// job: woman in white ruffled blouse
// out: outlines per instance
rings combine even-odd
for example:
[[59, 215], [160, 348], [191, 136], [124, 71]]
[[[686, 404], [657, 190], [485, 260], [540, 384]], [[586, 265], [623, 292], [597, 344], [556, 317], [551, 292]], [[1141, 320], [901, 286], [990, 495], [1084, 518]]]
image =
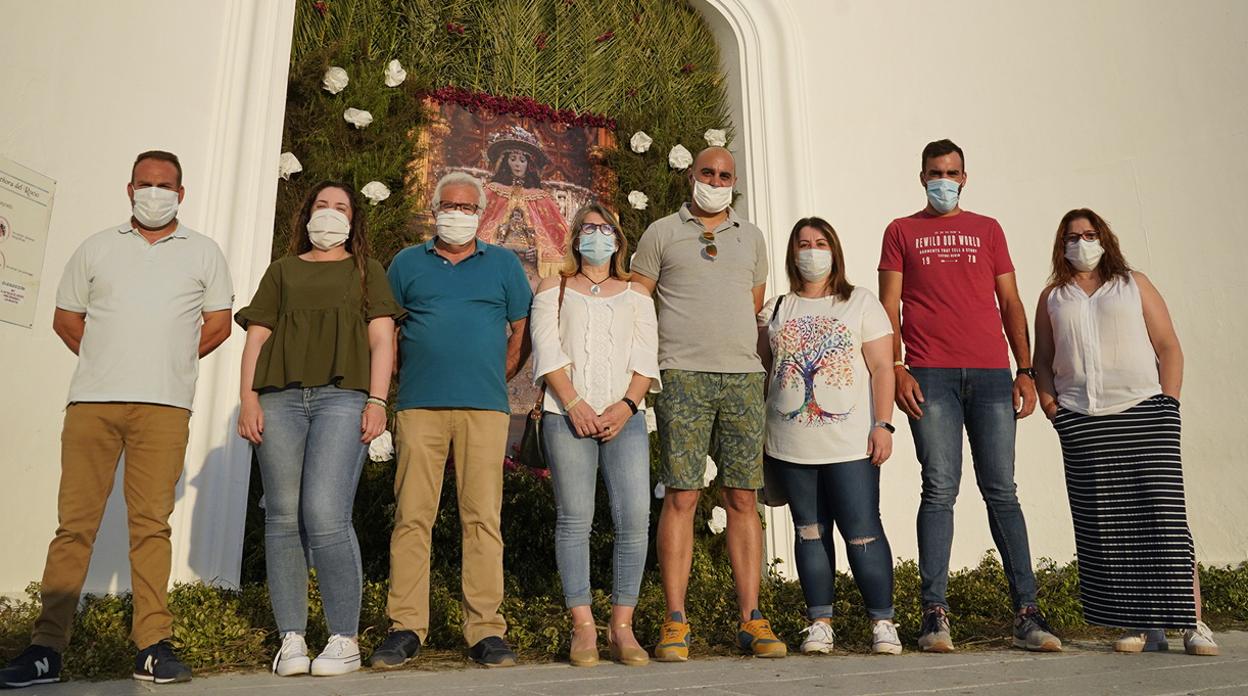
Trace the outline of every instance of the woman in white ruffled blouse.
[[652, 300], [642, 286], [630, 283], [624, 265], [629, 246], [614, 216], [599, 203], [589, 203], [575, 215], [568, 268], [561, 276], [543, 280], [534, 299], [530, 320], [536, 381], [546, 383], [542, 438], [552, 472], [557, 507], [556, 560], [574, 626], [570, 656], [573, 665], [591, 665], [598, 661], [597, 634], [590, 606], [589, 541], [599, 467], [608, 491], [615, 530], [613, 609], [607, 640], [613, 660], [626, 664], [645, 664], [649, 658], [634, 636], [631, 626], [648, 546], [649, 486], [649, 458], [644, 395], [660, 386], [657, 359], [657, 320]]

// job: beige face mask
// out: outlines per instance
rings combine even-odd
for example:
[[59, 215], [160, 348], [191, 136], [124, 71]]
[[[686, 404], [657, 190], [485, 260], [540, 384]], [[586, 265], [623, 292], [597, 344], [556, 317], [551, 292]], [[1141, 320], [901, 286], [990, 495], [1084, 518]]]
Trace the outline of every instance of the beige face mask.
[[344, 213], [331, 208], [322, 208], [312, 214], [307, 225], [308, 236], [314, 247], [323, 251], [329, 250], [345, 243], [350, 235], [350, 222]]

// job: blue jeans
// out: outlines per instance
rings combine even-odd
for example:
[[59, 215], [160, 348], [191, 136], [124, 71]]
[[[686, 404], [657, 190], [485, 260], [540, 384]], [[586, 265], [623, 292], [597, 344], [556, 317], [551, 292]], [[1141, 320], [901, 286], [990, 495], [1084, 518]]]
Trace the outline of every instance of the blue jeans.
[[946, 596], [954, 523], [953, 508], [961, 482], [964, 426], [969, 439], [977, 485], [986, 504], [991, 534], [1000, 553], [1015, 610], [1036, 604], [1036, 591], [1025, 521], [1016, 494], [1014, 475], [1016, 420], [1013, 404], [1013, 377], [1008, 369], [910, 368], [923, 393], [922, 418], [909, 420], [922, 472], [922, 494], [917, 520], [917, 528], [923, 605], [948, 608]]
[[567, 417], [549, 413], [543, 416], [541, 427], [542, 438], [552, 474], [557, 514], [555, 537], [555, 552], [566, 604], [569, 608], [591, 604], [589, 561], [589, 537], [593, 521], [598, 470], [601, 469], [610, 502], [615, 534], [613, 568], [614, 583], [612, 604], [623, 606], [636, 606], [647, 553], [650, 498], [648, 436], [643, 412], [631, 416], [614, 440], [602, 443], [591, 437], [579, 437]]
[[848, 559], [855, 582], [861, 592], [870, 620], [893, 619], [893, 570], [891, 550], [882, 526], [879, 510], [879, 469], [867, 459], [822, 465], [794, 464], [767, 457], [764, 465], [774, 469], [775, 477], [788, 501], [795, 528], [795, 559], [809, 619], [832, 618], [835, 598], [835, 547], [830, 531], [834, 523], [846, 544]]
[[361, 416], [367, 395], [361, 392], [324, 386], [312, 388], [291, 388], [259, 395], [264, 417], [263, 442], [255, 447], [265, 492], [266, 571], [272, 606], [279, 632], [304, 632], [307, 624], [308, 588], [308, 559], [315, 568], [330, 634], [356, 636], [361, 607], [362, 569], [358, 543], [352, 521], [353, 501], [368, 446], [361, 442]]

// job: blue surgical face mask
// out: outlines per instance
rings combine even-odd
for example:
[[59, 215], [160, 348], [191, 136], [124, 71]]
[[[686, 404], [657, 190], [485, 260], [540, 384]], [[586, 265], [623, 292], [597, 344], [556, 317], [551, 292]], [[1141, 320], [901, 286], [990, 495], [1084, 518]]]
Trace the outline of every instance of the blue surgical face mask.
[[598, 266], [608, 263], [617, 248], [616, 241], [613, 235], [608, 236], [598, 233], [580, 235], [578, 247], [585, 264]]
[[926, 190], [928, 201], [934, 209], [943, 214], [951, 211], [958, 206], [960, 186], [957, 182], [944, 178], [927, 181]]

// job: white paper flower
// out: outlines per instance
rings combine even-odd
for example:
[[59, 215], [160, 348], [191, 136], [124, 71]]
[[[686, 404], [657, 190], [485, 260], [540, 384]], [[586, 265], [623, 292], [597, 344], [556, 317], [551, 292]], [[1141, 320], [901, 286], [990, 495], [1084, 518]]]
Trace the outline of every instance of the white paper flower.
[[663, 499], [665, 496], [665, 487], [663, 483], [657, 483], [654, 489], [654, 497], [657, 499]]
[[689, 150], [682, 145], [678, 144], [669, 150], [668, 160], [671, 167], [678, 170], [684, 170], [693, 163], [693, 157]]
[[726, 143], [726, 132], [722, 129], [708, 129], [704, 134], [704, 138], [709, 145], [723, 147]]
[[371, 181], [361, 188], [361, 193], [370, 200], [371, 205], [376, 205], [389, 197], [391, 192], [385, 185], [378, 181]]
[[704, 471], [703, 482], [703, 486], [709, 486], [715, 479], [718, 473], [717, 465], [709, 455], [706, 458], [706, 465]]
[[289, 180], [292, 175], [303, 170], [301, 163], [292, 152], [283, 152], [279, 158], [279, 174], [282, 179]]
[[347, 72], [342, 68], [337, 66], [333, 66], [327, 69], [323, 77], [322, 84], [324, 89], [332, 94], [337, 94], [343, 90], [349, 83], [349, 78]]
[[372, 123], [373, 117], [369, 111], [352, 108], [347, 108], [344, 112], [344, 119], [353, 125], [358, 129], [362, 129]]
[[392, 433], [388, 430], [386, 430], [370, 442], [368, 449], [369, 458], [375, 462], [382, 462], [390, 460], [394, 457], [395, 451], [393, 444]]
[[652, 138], [643, 131], [638, 131], [632, 135], [630, 142], [630, 148], [638, 154], [647, 152], [653, 142]]
[[632, 207], [638, 210], [642, 210], [646, 208], [648, 203], [648, 198], [642, 191], [632, 190], [628, 195], [627, 199]]
[[399, 60], [395, 59], [388, 63], [384, 73], [385, 79], [385, 85], [389, 87], [396, 87], [404, 82], [407, 76], [407, 72], [403, 68]]
[[708, 523], [708, 527], [713, 534], [719, 534], [725, 531], [727, 523], [727, 518], [726, 511], [723, 507], [717, 506], [712, 510]]

